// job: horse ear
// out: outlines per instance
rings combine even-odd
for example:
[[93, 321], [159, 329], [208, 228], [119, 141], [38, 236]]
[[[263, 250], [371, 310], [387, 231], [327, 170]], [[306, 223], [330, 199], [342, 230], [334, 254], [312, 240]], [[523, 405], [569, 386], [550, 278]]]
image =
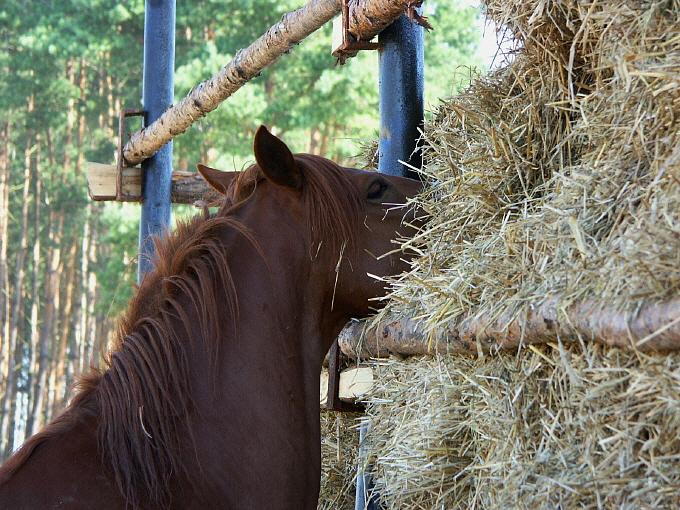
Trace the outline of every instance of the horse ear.
[[264, 125], [261, 125], [256, 132], [254, 142], [254, 153], [257, 163], [267, 178], [276, 184], [298, 190], [302, 185], [302, 174], [294, 159], [293, 155], [284, 142], [270, 133]]
[[228, 172], [215, 169], [201, 164], [197, 164], [197, 168], [199, 172], [210, 186], [218, 192], [222, 194], [225, 194], [230, 185], [239, 174], [239, 172]]

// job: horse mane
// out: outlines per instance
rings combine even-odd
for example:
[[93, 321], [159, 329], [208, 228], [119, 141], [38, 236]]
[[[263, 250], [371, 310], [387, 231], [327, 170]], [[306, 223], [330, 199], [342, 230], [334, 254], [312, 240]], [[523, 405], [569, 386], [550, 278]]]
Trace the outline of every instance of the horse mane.
[[[262, 254], [258, 243], [249, 229], [234, 217], [233, 213], [246, 203], [264, 177], [259, 167], [253, 165], [242, 173], [230, 187], [218, 212], [212, 216], [198, 215], [187, 221], [179, 221], [175, 230], [166, 237], [154, 239], [156, 249], [155, 268], [144, 279], [119, 322], [114, 346], [104, 360], [105, 368], [101, 371], [94, 369], [79, 379], [80, 389], [67, 409], [39, 433], [32, 437], [0, 470], [0, 484], [9, 479], [26, 461], [39, 444], [68, 430], [85, 415], [99, 415], [98, 436], [99, 452], [110, 469], [121, 493], [132, 508], [137, 508], [145, 501], [160, 507], [168, 506], [170, 499], [170, 482], [174, 476], [184, 476], [192, 484], [198, 473], [189, 473], [183, 454], [194, 451], [195, 444], [190, 425], [190, 414], [193, 408], [190, 385], [187, 338], [197, 326], [212, 368], [217, 365], [219, 332], [216, 326], [226, 306], [235, 328], [238, 312], [237, 290], [227, 257], [222, 235], [225, 229], [231, 229], [242, 236]], [[317, 156], [298, 154], [295, 159], [303, 174], [302, 200], [311, 241], [310, 257], [314, 258], [321, 249], [342, 250], [352, 243], [359, 224], [362, 207], [356, 187], [337, 164]]]

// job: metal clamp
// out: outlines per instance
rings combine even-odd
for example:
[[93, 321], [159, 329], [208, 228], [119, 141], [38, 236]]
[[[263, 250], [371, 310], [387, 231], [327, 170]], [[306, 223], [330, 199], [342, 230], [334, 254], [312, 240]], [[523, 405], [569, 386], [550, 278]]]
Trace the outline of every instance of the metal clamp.
[[337, 338], [333, 343], [329, 351], [328, 362], [328, 384], [326, 408], [328, 410], [344, 412], [364, 412], [364, 406], [360, 404], [342, 401], [339, 396], [340, 376], [340, 351]]
[[142, 202], [142, 197], [131, 196], [123, 193], [123, 174], [124, 168], [130, 168], [125, 165], [125, 160], [123, 151], [127, 137], [125, 126], [127, 117], [145, 117], [145, 111], [138, 109], [123, 109], [119, 115], [119, 126], [117, 154], [117, 160], [116, 164], [117, 168], [116, 177], [116, 201], [137, 202]]
[[[354, 36], [349, 30], [349, 4], [350, 0], [342, 0], [342, 44], [333, 50], [332, 55], [337, 58], [337, 63], [342, 66], [348, 58], [353, 57], [361, 50], [376, 50], [381, 48], [381, 44], [377, 42], [363, 41]], [[422, 4], [423, 0], [410, 0], [407, 4], [405, 10], [405, 14], [409, 20], [423, 27], [427, 30], [433, 30], [432, 26], [428, 21], [427, 17], [421, 15], [418, 11]]]
[[337, 58], [338, 64], [343, 65], [347, 59], [356, 55], [361, 50], [375, 50], [381, 48], [379, 43], [358, 40], [349, 30], [349, 0], [342, 0], [342, 44], [333, 51], [332, 55]]
[[421, 26], [427, 30], [433, 30], [432, 25], [428, 22], [428, 18], [426, 16], [422, 16], [418, 11], [422, 4], [423, 0], [411, 0], [407, 5], [405, 14], [411, 21]]

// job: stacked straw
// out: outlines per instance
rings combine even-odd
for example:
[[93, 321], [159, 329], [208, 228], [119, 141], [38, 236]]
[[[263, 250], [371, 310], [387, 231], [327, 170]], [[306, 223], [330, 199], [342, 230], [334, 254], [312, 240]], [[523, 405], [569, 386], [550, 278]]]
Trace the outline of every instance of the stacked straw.
[[376, 365], [378, 386], [368, 407], [372, 427], [368, 438], [373, 459], [374, 480], [385, 508], [393, 509], [618, 508], [680, 508], [680, 355], [650, 357], [590, 344], [582, 350], [576, 346], [546, 345], [516, 355], [507, 353], [489, 357], [414, 358]]
[[[386, 314], [415, 318], [432, 337], [445, 338], [447, 325], [471, 317], [519, 317], [550, 299], [563, 311], [578, 303], [594, 303], [591, 314], [607, 308], [633, 314], [644, 305], [680, 299], [680, 1], [566, 0], [487, 0], [487, 14], [512, 32], [520, 47], [509, 66], [475, 81], [465, 93], [442, 103], [425, 133], [426, 176], [432, 185], [423, 202], [432, 219], [416, 242], [422, 253], [408, 277], [396, 283]], [[680, 354], [652, 355], [592, 345], [589, 338], [574, 336], [540, 346], [526, 345], [515, 352], [376, 363], [378, 386], [369, 401], [370, 447], [377, 487], [386, 509], [509, 508], [680, 508]]]
[[357, 420], [359, 415], [352, 413], [342, 413], [327, 411], [321, 411], [321, 449], [322, 469], [320, 495], [318, 506], [319, 510], [354, 510], [355, 486], [354, 478], [357, 468], [358, 438]]
[[595, 302], [612, 309], [634, 312], [644, 303], [662, 303], [680, 297], [680, 2], [594, 1], [490, 0], [487, 11], [497, 24], [507, 26], [522, 45], [510, 66], [474, 82], [466, 92], [442, 104], [425, 134], [426, 174], [433, 186], [423, 201], [433, 219], [418, 241], [426, 246], [411, 275], [396, 285], [390, 312], [421, 320], [426, 330], [435, 331], [464, 317], [516, 317], [547, 300], [557, 300], [562, 310], [579, 303]]

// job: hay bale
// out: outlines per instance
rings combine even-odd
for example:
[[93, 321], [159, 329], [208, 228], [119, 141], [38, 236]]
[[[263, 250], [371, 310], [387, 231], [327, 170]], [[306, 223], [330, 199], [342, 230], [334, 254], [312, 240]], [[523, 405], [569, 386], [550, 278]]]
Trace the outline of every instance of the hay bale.
[[583, 351], [577, 346], [537, 346], [516, 355], [509, 353], [479, 358], [468, 357], [412, 358], [406, 361], [376, 363], [378, 387], [374, 390], [368, 410], [371, 426], [368, 440], [373, 461], [373, 477], [385, 508], [455, 509], [460, 508], [678, 508], [680, 504], [680, 438], [677, 433], [680, 422], [680, 355], [650, 357], [590, 344]]
[[355, 413], [345, 413], [321, 411], [321, 449], [322, 469], [320, 494], [318, 506], [318, 510], [354, 510], [355, 478], [357, 466], [358, 440], [357, 422], [359, 415]]
[[[445, 341], [448, 325], [467, 319], [529, 316], [530, 309], [552, 302], [558, 312], [583, 302], [631, 315], [644, 306], [671, 302], [680, 298], [680, 35], [680, 1], [487, 0], [487, 12], [497, 25], [508, 27], [521, 44], [509, 66], [476, 80], [465, 93], [443, 102], [425, 131], [425, 176], [433, 184], [420, 203], [431, 213], [431, 221], [415, 242], [421, 253], [408, 277], [395, 283], [390, 303], [381, 316], [411, 317], [433, 341]], [[680, 506], [680, 354], [656, 356], [591, 344], [582, 332], [539, 346], [520, 343], [518, 352], [377, 363], [379, 386], [369, 404], [371, 452], [377, 488], [387, 508], [676, 508]], [[570, 321], [563, 312], [557, 320]]]
[[409, 277], [396, 283], [388, 313], [416, 318], [430, 331], [445, 330], [446, 325], [468, 317], [518, 317], [547, 300], [557, 300], [563, 310], [576, 303], [599, 302], [604, 307], [632, 314], [644, 303], [665, 303], [680, 296], [680, 37], [680, 5], [677, 1], [639, 2], [608, 0], [601, 2], [489, 0], [486, 9], [497, 24], [509, 27], [522, 44], [511, 65], [475, 81], [465, 93], [442, 103], [425, 132], [425, 174], [433, 185], [422, 202], [433, 218], [417, 240], [424, 248]]

